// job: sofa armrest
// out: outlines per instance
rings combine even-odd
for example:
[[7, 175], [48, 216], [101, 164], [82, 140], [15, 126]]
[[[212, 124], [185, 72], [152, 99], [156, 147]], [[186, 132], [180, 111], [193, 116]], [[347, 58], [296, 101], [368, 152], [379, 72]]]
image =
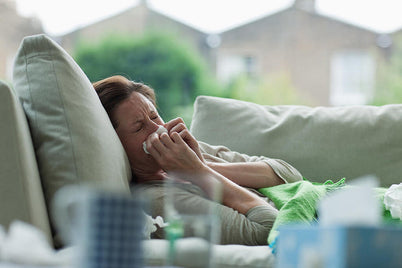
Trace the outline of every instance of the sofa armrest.
[[48, 216], [36, 161], [27, 121], [21, 105], [14, 93], [6, 84], [0, 81], [0, 123], [2, 127], [0, 133], [0, 224], [7, 226], [13, 221], [18, 219], [32, 224], [44, 232], [50, 243], [51, 237]]

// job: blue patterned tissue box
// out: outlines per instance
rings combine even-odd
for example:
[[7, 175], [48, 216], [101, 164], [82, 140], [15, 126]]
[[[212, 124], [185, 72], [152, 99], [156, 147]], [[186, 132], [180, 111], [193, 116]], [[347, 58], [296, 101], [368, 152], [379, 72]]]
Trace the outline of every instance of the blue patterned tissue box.
[[82, 243], [81, 268], [131, 268], [142, 267], [143, 263], [141, 245], [143, 232], [144, 216], [141, 205], [139, 201], [128, 196], [123, 196], [112, 194], [100, 193], [96, 193], [89, 198], [87, 204], [87, 216], [84, 220], [85, 232], [83, 232], [85, 238]]
[[402, 256], [400, 248], [402, 244], [402, 228], [398, 226], [371, 226], [343, 225], [328, 227], [297, 225], [293, 226], [285, 226], [280, 229], [280, 234], [278, 237], [277, 268], [298, 267], [316, 267], [335, 268], [358, 267], [376, 267], [387, 268], [402, 267]]

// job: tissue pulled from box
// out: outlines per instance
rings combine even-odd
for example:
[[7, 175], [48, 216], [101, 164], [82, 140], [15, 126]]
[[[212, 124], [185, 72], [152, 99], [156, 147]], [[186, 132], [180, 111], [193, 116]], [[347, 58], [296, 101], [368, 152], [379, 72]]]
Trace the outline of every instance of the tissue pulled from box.
[[322, 226], [337, 225], [378, 225], [381, 221], [381, 205], [379, 201], [375, 196], [374, 189], [378, 184], [377, 179], [374, 177], [368, 176], [368, 177], [357, 179], [348, 186], [333, 192], [321, 200], [318, 207], [319, 217], [319, 221]]
[[395, 184], [391, 185], [391, 186], [386, 192], [384, 196], [384, 204], [386, 209], [390, 211], [392, 217], [394, 218], [398, 218], [402, 221], [402, 183], [398, 184], [400, 185]]

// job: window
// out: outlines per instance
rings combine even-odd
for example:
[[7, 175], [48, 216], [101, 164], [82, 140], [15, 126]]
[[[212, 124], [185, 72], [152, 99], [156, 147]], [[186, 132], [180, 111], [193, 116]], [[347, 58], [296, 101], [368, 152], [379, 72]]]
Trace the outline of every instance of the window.
[[255, 57], [249, 56], [245, 56], [244, 59], [245, 72], [246, 72], [248, 76], [253, 76], [256, 72], [256, 61]]
[[239, 75], [244, 74], [251, 77], [251, 76], [255, 75], [256, 71], [256, 61], [255, 57], [248, 55], [244, 56], [234, 55], [224, 55], [219, 57], [218, 56], [217, 67], [217, 75], [218, 79], [224, 82], [228, 82], [234, 78]]
[[366, 104], [372, 100], [375, 80], [375, 62], [373, 58], [369, 53], [362, 51], [344, 51], [334, 54], [331, 60], [331, 77], [330, 100], [330, 105], [353, 105]]

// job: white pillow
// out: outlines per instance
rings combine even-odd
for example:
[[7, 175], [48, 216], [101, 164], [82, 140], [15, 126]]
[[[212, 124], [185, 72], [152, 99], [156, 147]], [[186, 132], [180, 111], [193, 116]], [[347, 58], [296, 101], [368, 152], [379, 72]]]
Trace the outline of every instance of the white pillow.
[[369, 106], [321, 107], [314, 108], [303, 106], [267, 106], [231, 99], [203, 96], [199, 96], [195, 102], [191, 130], [197, 139], [213, 145], [224, 145], [233, 150], [251, 155], [263, 155], [269, 157], [283, 159], [300, 171], [305, 178], [315, 181], [322, 182], [328, 179], [336, 180], [344, 177], [351, 179], [368, 174], [377, 175], [381, 180], [381, 186], [387, 186], [401, 181], [402, 167], [402, 105], [398, 104], [379, 107]]
[[80, 68], [68, 54], [56, 43], [45, 35], [37, 35], [24, 38], [15, 60], [13, 77], [15, 89], [23, 105], [29, 124], [42, 182], [47, 202], [51, 202], [54, 194], [63, 185], [83, 183], [103, 186], [126, 192], [129, 191], [128, 182], [131, 178], [130, 166], [123, 148], [99, 99], [89, 80]]

